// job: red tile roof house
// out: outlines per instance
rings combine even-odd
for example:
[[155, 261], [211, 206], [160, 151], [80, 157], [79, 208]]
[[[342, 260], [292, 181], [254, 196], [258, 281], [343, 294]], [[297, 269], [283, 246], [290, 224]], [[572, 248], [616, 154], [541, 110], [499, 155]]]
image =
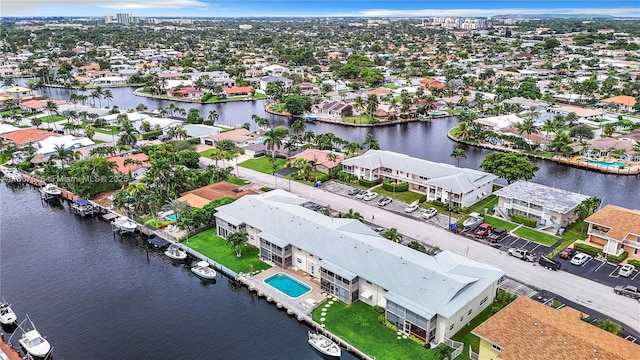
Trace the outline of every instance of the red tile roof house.
[[[21, 109], [25, 112], [29, 112], [44, 111], [46, 108], [47, 101], [39, 100], [27, 100], [29, 101], [25, 101], [20, 104]], [[67, 103], [66, 102], [61, 100], [52, 100], [52, 102], [59, 106], [59, 105], [63, 105]]]
[[[107, 158], [107, 160], [116, 163], [117, 167], [112, 171], [117, 174], [119, 173], [124, 174], [130, 174], [135, 177], [142, 174], [150, 165], [148, 161], [148, 157], [145, 153], [136, 154], [127, 156], [115, 156]], [[140, 165], [134, 164], [130, 164], [124, 165], [125, 160], [130, 159], [142, 162]]]
[[441, 82], [434, 79], [431, 79], [428, 78], [420, 80], [420, 86], [424, 87], [425, 89], [434, 88], [439, 90], [444, 89], [448, 86], [447, 85]]
[[191, 87], [182, 87], [184, 88], [172, 89], [168, 90], [167, 93], [168, 95], [186, 99], [199, 99], [204, 95], [204, 91]]
[[237, 96], [246, 96], [250, 95], [253, 90], [253, 86], [242, 86], [244, 87], [237, 86], [234, 86], [230, 87], [225, 87], [223, 90], [226, 95], [226, 96], [230, 97]]
[[318, 171], [324, 174], [328, 174], [330, 170], [340, 165], [340, 162], [345, 159], [343, 154], [333, 152], [336, 156], [336, 160], [334, 162], [328, 158], [329, 151], [320, 150], [316, 149], [307, 149], [302, 152], [288, 158], [292, 161], [299, 158], [303, 158], [307, 160], [314, 165], [316, 171]]
[[60, 136], [60, 134], [38, 129], [24, 129], [1, 134], [0, 136], [3, 140], [8, 141], [12, 143], [17, 146], [26, 146], [31, 144], [45, 139], [52, 136]]

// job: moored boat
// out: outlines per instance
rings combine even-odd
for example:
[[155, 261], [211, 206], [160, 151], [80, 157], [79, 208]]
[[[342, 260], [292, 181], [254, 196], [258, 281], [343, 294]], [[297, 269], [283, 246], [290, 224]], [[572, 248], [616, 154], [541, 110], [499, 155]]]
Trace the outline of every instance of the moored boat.
[[308, 335], [308, 343], [316, 350], [323, 355], [334, 358], [341, 358], [341, 350], [339, 346], [331, 340], [322, 334], [310, 332], [309, 330]]
[[30, 318], [27, 316], [26, 322], [28, 320], [31, 326], [32, 330], [27, 330], [20, 326], [19, 326], [23, 333], [21, 337], [18, 342], [29, 355], [36, 358], [46, 358], [50, 352], [51, 348], [50, 344], [38, 331], [33, 324]]
[[4, 175], [4, 177], [7, 181], [12, 182], [22, 182], [23, 180], [23, 176], [21, 172], [18, 169], [14, 168], [2, 168], [2, 172]]
[[62, 191], [57, 185], [49, 183], [50, 184], [46, 184], [43, 188], [40, 188], [40, 191], [43, 198], [47, 200], [47, 199], [51, 199], [58, 198], [62, 193]]
[[199, 261], [201, 262], [196, 263], [196, 265], [191, 268], [191, 271], [196, 275], [204, 279], [208, 279], [210, 280], [215, 278], [216, 277], [216, 273], [214, 269], [210, 267], [208, 262], [204, 261]]
[[483, 216], [478, 213], [472, 212], [474, 213], [468, 214], [471, 216], [465, 220], [464, 220], [463, 224], [463, 228], [467, 229], [471, 229], [475, 228], [481, 224], [483, 220]]
[[112, 222], [112, 223], [119, 231], [127, 233], [132, 233], [136, 230], [137, 226], [137, 224], [131, 220], [125, 217], [119, 217]]
[[180, 248], [180, 247], [174, 244], [171, 244], [164, 253], [166, 256], [174, 260], [182, 261], [186, 259], [187, 255], [187, 253], [181, 249]]
[[9, 303], [3, 300], [0, 304], [0, 324], [7, 326], [9, 326], [15, 324], [17, 317], [15, 313], [12, 309]]
[[73, 202], [71, 206], [72, 210], [74, 213], [83, 217], [86, 216], [90, 216], [94, 215], [96, 210], [93, 204], [86, 199], [78, 199]]

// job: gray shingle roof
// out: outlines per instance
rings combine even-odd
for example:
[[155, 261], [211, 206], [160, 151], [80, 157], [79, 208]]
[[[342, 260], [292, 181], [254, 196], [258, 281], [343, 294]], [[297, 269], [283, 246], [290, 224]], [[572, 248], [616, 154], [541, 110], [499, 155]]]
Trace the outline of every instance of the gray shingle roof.
[[502, 197], [520, 200], [533, 203], [557, 212], [565, 214], [572, 210], [583, 201], [590, 197], [585, 195], [534, 183], [521, 180], [495, 191], [494, 194]]
[[498, 177], [495, 175], [477, 170], [465, 168], [459, 168], [449, 164], [439, 163], [412, 157], [408, 155], [384, 150], [370, 150], [362, 155], [348, 159], [342, 161], [342, 164], [348, 166], [357, 166], [369, 169], [375, 169], [383, 167], [417, 175], [427, 178], [423, 183], [444, 188], [456, 193], [462, 194], [467, 193], [487, 183], [492, 182]]
[[[503, 276], [504, 272], [496, 268], [470, 260], [461, 256], [445, 251], [439, 253], [435, 256], [429, 256], [383, 238], [359, 221], [351, 219], [332, 218], [305, 208], [301, 206], [306, 200], [281, 190], [275, 190], [264, 194], [244, 196], [233, 203], [217, 208], [216, 217], [242, 219], [247, 224], [285, 241], [345, 270], [358, 275], [386, 289], [401, 305], [426, 316], [425, 310], [449, 317]], [[419, 308], [411, 304], [420, 304]]]

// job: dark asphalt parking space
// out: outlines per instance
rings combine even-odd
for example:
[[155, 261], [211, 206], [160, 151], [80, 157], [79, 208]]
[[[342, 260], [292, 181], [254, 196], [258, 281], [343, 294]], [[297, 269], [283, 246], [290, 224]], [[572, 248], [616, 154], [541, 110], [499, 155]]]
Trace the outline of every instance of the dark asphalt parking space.
[[537, 256], [544, 255], [548, 254], [551, 250], [551, 248], [547, 246], [540, 244], [524, 239], [509, 235], [504, 238], [498, 243], [502, 251], [507, 251], [511, 248], [521, 248], [529, 251]]
[[640, 278], [639, 273], [636, 269], [633, 274], [627, 278], [619, 276], [618, 272], [621, 266], [612, 264], [596, 258], [592, 258], [586, 263], [580, 266], [571, 264], [569, 259], [563, 259], [556, 256], [554, 260], [559, 261], [562, 265], [561, 270], [598, 282], [605, 285], [613, 287], [621, 285], [629, 285], [640, 286]]

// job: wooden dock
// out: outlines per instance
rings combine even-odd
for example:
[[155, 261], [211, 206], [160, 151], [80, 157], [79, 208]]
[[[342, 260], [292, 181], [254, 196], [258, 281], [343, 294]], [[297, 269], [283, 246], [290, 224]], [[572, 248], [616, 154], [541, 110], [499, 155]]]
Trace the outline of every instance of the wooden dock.
[[4, 333], [0, 334], [0, 353], [2, 353], [10, 360], [22, 360], [22, 359], [19, 353], [15, 350], [14, 349], [12, 344], [7, 344], [4, 339]]

